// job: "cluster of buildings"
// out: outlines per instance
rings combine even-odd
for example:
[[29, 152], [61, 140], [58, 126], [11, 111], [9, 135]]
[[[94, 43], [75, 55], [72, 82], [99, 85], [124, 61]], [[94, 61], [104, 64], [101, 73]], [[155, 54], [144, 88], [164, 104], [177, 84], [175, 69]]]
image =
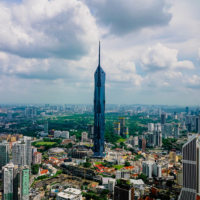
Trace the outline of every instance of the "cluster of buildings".
[[116, 135], [121, 136], [127, 138], [129, 137], [129, 131], [128, 127], [125, 126], [125, 117], [119, 117], [119, 122], [114, 122], [114, 134], [118, 134]]

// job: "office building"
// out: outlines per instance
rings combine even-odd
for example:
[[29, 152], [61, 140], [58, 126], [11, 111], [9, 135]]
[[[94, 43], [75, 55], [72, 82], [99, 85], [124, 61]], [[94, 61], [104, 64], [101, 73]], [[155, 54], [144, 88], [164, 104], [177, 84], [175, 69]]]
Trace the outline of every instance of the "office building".
[[27, 149], [26, 144], [23, 143], [19, 144], [17, 143], [13, 145], [12, 148], [12, 157], [13, 163], [14, 165], [23, 166], [27, 164]]
[[148, 132], [153, 132], [154, 130], [154, 123], [148, 123]]
[[120, 135], [120, 123], [118, 122], [114, 122], [114, 134], [121, 136]]
[[94, 126], [93, 125], [89, 125], [88, 128], [89, 138], [92, 139], [93, 139], [94, 135]]
[[26, 165], [22, 167], [20, 167], [20, 200], [29, 200], [29, 167], [30, 166]]
[[139, 138], [138, 143], [139, 148], [142, 152], [146, 152], [146, 139], [142, 138]]
[[124, 134], [124, 130], [125, 122], [125, 117], [119, 117], [120, 127], [120, 134], [123, 138]]
[[200, 136], [199, 138], [198, 134], [191, 134], [190, 136], [189, 134], [188, 141], [183, 145], [182, 149], [183, 155], [183, 185], [179, 198], [179, 200], [193, 200], [200, 199], [200, 195], [199, 197], [200, 191], [200, 176], [199, 178], [200, 172], [199, 174], [200, 167], [199, 169], [200, 163], [199, 164], [200, 158], [200, 154], [199, 150], [200, 146]]
[[179, 138], [179, 124], [175, 124], [174, 127], [174, 138]]
[[16, 166], [11, 163], [6, 165], [2, 168], [2, 190], [3, 188], [2, 196], [2, 200], [18, 200], [18, 186], [19, 188], [18, 181], [18, 166]]
[[163, 177], [162, 176], [162, 165], [156, 164], [158, 163], [153, 163], [153, 175], [154, 175], [159, 178]]
[[172, 131], [173, 129], [172, 124], [171, 124], [167, 123], [169, 124], [164, 124], [163, 127], [163, 129], [161, 129], [162, 131], [163, 138], [167, 138], [168, 136], [172, 136]]
[[186, 114], [189, 114], [189, 107], [186, 107]]
[[35, 152], [33, 155], [33, 165], [37, 164], [41, 164], [42, 154], [39, 152]]
[[154, 147], [156, 144], [156, 134], [150, 133], [148, 133], [148, 146], [150, 146]]
[[125, 179], [120, 179], [117, 183], [117, 184], [114, 188], [114, 200], [134, 200], [134, 189], [133, 184], [126, 184], [127, 180]]
[[151, 179], [152, 178], [153, 164], [155, 163], [152, 162], [146, 161], [142, 163], [142, 173], [146, 175], [147, 177]]
[[154, 125], [154, 131], [160, 131], [161, 133], [161, 124], [159, 123], [155, 124]]
[[164, 125], [166, 122], [166, 114], [164, 113], [162, 114], [161, 115], [161, 125]]
[[32, 156], [32, 152], [31, 141], [31, 137], [24, 136], [24, 141], [26, 145], [26, 165], [28, 165], [31, 170]]
[[8, 162], [9, 164], [9, 143], [0, 143], [0, 171], [4, 165], [5, 166]]
[[68, 188], [62, 192], [60, 192], [57, 194], [57, 198], [55, 199], [60, 200], [82, 200], [82, 195], [81, 193], [82, 191], [78, 189], [72, 188]]
[[94, 153], [94, 157], [103, 157], [105, 156], [104, 151], [104, 145], [105, 125], [105, 83], [106, 75], [100, 65], [100, 42], [99, 44], [99, 61], [98, 66], [95, 72], [94, 77], [95, 82], [94, 95], [94, 141], [93, 139], [94, 145], [93, 149]]
[[117, 170], [116, 173], [116, 179], [120, 179], [123, 178], [129, 180], [130, 178], [130, 172], [127, 170]]
[[48, 135], [48, 122], [45, 122], [44, 125], [44, 133], [47, 133]]
[[129, 131], [128, 127], [124, 126], [123, 129], [123, 137], [128, 138], [129, 136]]
[[154, 133], [156, 136], [156, 144], [155, 145], [159, 147], [162, 147], [162, 135], [161, 131], [157, 131]]

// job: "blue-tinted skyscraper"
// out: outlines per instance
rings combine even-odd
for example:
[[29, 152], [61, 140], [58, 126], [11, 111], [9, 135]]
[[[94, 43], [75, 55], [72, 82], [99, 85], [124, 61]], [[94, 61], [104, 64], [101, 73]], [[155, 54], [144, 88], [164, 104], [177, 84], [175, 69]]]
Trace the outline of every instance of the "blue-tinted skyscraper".
[[95, 72], [94, 77], [95, 84], [94, 85], [94, 150], [94, 157], [104, 157], [104, 144], [105, 124], [105, 81], [106, 75], [100, 65], [100, 42], [99, 44], [99, 61], [98, 66]]

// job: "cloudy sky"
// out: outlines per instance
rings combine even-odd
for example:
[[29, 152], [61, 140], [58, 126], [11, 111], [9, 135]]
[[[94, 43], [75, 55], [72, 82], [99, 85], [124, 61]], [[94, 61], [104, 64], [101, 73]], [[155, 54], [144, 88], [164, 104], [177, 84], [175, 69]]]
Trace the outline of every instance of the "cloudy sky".
[[101, 40], [101, 65], [106, 73], [106, 103], [127, 104], [133, 104], [137, 103], [146, 104], [191, 105], [200, 105], [200, 93], [200, 0], [183, 0], [82, 0], [0, 0], [0, 103], [92, 103], [94, 90], [93, 80], [98, 58], [98, 41]]

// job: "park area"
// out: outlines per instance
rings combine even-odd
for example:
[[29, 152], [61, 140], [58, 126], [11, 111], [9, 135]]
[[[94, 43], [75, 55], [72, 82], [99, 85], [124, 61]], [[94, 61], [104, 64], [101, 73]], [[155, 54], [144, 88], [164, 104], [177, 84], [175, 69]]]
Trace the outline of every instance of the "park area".
[[55, 142], [48, 142], [40, 141], [42, 142], [37, 142], [33, 145], [36, 146], [51, 146], [57, 143]]

